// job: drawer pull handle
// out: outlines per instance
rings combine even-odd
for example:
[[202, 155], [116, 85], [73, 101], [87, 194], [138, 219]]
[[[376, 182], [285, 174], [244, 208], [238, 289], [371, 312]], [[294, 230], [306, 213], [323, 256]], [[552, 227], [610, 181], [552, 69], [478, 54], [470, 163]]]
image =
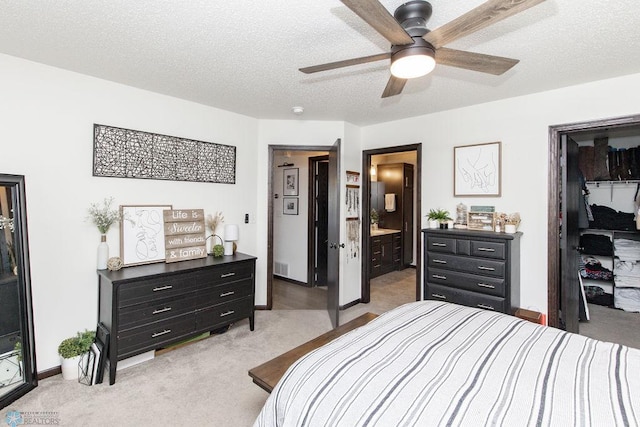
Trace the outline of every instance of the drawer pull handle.
[[172, 289], [173, 286], [171, 285], [167, 285], [165, 286], [164, 286], [153, 288], [153, 292], [161, 291], [165, 290]]
[[170, 311], [173, 309], [170, 307], [166, 307], [164, 308], [155, 310], [151, 313], [154, 315]]
[[375, 255], [381, 254], [381, 251], [375, 251], [374, 254]]
[[478, 247], [478, 251], [491, 252], [495, 252], [495, 249], [492, 248]]
[[224, 278], [233, 276], [237, 273], [233, 272], [232, 272], [230, 273], [223, 274], [219, 277]]
[[234, 310], [230, 310], [228, 311], [220, 314], [220, 317], [224, 317], [235, 313], [235, 311]]
[[488, 267], [482, 266], [478, 266], [478, 269], [486, 271], [495, 271], [495, 268]]
[[156, 337], [164, 335], [169, 333], [172, 331], [169, 329], [167, 329], [161, 332], [158, 332], [151, 335], [152, 338], [156, 338]]
[[484, 309], [491, 310], [495, 310], [494, 307], [483, 304], [477, 304], [477, 307]]
[[235, 293], [234, 291], [228, 291], [230, 292], [225, 292], [221, 294], [220, 293], [220, 297], [224, 297], [232, 295], [236, 294]]
[[481, 283], [477, 283], [478, 286], [491, 289], [495, 289], [495, 286], [489, 284]]
[[447, 262], [443, 260], [438, 259], [434, 259], [433, 261], [434, 263], [443, 264], [447, 264]]
[[444, 295], [438, 294], [431, 294], [432, 297], [435, 298], [439, 299], [446, 300], [446, 297]]
[[446, 276], [434, 274], [433, 273], [432, 277], [438, 279], [446, 280], [447, 278]]
[[432, 243], [432, 246], [441, 247], [445, 247], [448, 246], [444, 243]]

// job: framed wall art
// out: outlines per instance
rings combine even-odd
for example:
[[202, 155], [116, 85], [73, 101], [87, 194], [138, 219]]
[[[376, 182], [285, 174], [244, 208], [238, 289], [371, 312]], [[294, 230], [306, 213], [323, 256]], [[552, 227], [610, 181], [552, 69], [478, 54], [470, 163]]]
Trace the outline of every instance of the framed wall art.
[[488, 143], [454, 147], [454, 196], [474, 196], [497, 197], [501, 196], [501, 142]]
[[288, 215], [298, 215], [298, 198], [296, 197], [294, 198], [290, 197], [286, 197], [284, 198], [283, 199], [283, 214]]
[[289, 169], [284, 169], [283, 174], [283, 196], [299, 196], [299, 168], [291, 168]]
[[148, 132], [94, 124], [94, 145], [93, 176], [166, 180], [234, 184], [236, 180], [236, 147], [232, 146]]
[[120, 210], [122, 219], [120, 226], [120, 255], [124, 266], [138, 265], [165, 261], [164, 215], [162, 211], [172, 209], [172, 205], [121, 205]]

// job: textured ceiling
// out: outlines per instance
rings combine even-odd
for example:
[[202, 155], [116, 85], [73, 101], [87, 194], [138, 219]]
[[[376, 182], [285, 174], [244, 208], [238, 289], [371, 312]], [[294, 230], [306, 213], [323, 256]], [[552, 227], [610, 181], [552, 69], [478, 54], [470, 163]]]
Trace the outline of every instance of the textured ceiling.
[[[290, 108], [301, 104], [305, 110], [301, 120], [339, 120], [361, 125], [383, 122], [628, 74], [640, 73], [640, 10], [636, 0], [551, 0], [448, 45], [453, 48], [520, 59], [520, 63], [501, 77], [438, 65], [430, 76], [409, 81], [402, 95], [384, 99], [379, 98], [389, 77], [387, 60], [310, 75], [299, 73], [301, 67], [389, 51], [389, 43], [337, 0], [296, 1], [292, 0], [233, 1], [123, 0], [0, 0], [0, 52], [65, 69], [259, 118], [276, 119], [296, 119]], [[431, 0], [434, 11], [427, 27], [434, 29], [481, 4], [483, 0]], [[382, 0], [382, 4], [392, 13], [401, 1]]]

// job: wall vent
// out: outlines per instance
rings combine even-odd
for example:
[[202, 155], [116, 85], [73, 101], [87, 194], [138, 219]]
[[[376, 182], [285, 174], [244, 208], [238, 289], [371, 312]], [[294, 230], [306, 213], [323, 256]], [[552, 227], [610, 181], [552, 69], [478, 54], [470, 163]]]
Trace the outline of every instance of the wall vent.
[[289, 275], [289, 265], [285, 263], [279, 262], [275, 262], [274, 274], [279, 276], [288, 277]]

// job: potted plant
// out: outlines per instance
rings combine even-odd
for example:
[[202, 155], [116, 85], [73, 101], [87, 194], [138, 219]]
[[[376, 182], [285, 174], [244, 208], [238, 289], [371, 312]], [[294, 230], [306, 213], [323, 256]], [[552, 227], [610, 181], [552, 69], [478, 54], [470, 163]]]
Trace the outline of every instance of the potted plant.
[[429, 228], [445, 228], [444, 224], [451, 220], [450, 215], [448, 211], [443, 209], [431, 209], [428, 214], [427, 217], [429, 221]]
[[83, 332], [78, 332], [76, 336], [64, 339], [60, 344], [58, 348], [58, 353], [61, 358], [61, 363], [62, 375], [65, 380], [72, 380], [78, 378], [78, 368], [81, 357], [87, 354], [90, 349], [95, 337], [95, 332], [87, 330]]
[[371, 228], [375, 230], [376, 229], [378, 228], [379, 217], [378, 213], [375, 209], [371, 209], [370, 216]]

